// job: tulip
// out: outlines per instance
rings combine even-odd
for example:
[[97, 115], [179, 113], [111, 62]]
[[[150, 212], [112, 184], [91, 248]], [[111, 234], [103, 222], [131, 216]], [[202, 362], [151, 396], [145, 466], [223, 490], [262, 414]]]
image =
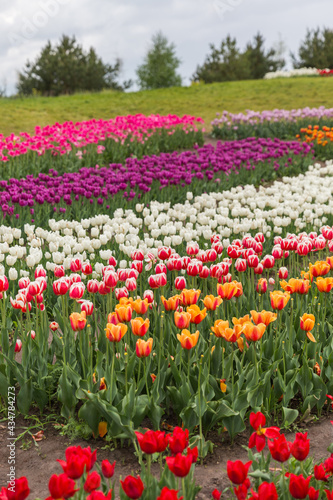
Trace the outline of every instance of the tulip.
[[284, 280], [288, 278], [288, 269], [285, 267], [281, 267], [278, 272], [279, 278]]
[[0, 293], [2, 293], [8, 290], [9, 286], [9, 283], [7, 277], [3, 275], [1, 275], [0, 278]]
[[82, 269], [82, 263], [80, 259], [73, 259], [70, 264], [70, 270], [75, 273], [76, 273]]
[[141, 274], [143, 270], [143, 261], [141, 260], [134, 260], [131, 265], [131, 268], [136, 270], [137, 271]]
[[267, 280], [264, 278], [260, 278], [258, 281], [256, 288], [256, 291], [261, 294], [264, 293], [266, 293], [267, 289]]
[[13, 485], [11, 481], [7, 489], [3, 487], [0, 492], [0, 496], [1, 500], [25, 500], [29, 496], [30, 492], [28, 481], [26, 477], [22, 477], [13, 480], [14, 484]]
[[178, 496], [178, 490], [176, 490], [170, 489], [166, 486], [162, 488], [161, 493], [159, 497], [157, 497], [157, 500], [182, 500], [183, 498], [183, 496], [182, 495], [179, 499]]
[[66, 449], [65, 455], [66, 457], [66, 461], [62, 460], [57, 460], [62, 467], [64, 472], [69, 478], [74, 479], [79, 479], [83, 475], [84, 471], [89, 472], [93, 467], [96, 461], [96, 450], [92, 453], [90, 447], [81, 449], [83, 448], [79, 447], [71, 446]]
[[252, 461], [246, 462], [248, 463], [243, 464], [243, 462], [239, 460], [237, 460], [233, 462], [229, 460], [227, 462], [227, 474], [230, 481], [237, 485], [243, 484], [247, 478], [248, 472], [249, 469], [252, 463]]
[[236, 296], [238, 292], [238, 288], [235, 282], [231, 282], [233, 283], [226, 283], [222, 285], [220, 284], [217, 285], [217, 292], [220, 297], [224, 300], [230, 300], [235, 296]]
[[125, 282], [125, 286], [128, 290], [129, 292], [132, 291], [136, 290], [137, 286], [137, 282], [135, 278], [131, 277], [133, 278], [127, 278]]
[[175, 282], [175, 288], [178, 290], [184, 290], [186, 287], [186, 279], [183, 277], [176, 277]]
[[227, 329], [231, 330], [229, 327], [229, 321], [220, 320], [216, 320], [214, 324], [214, 327], [211, 327], [211, 329], [215, 335], [216, 337], [221, 338], [225, 336], [225, 332]]
[[95, 471], [93, 471], [93, 472], [87, 475], [86, 480], [84, 484], [84, 491], [90, 493], [100, 487], [101, 482], [101, 478], [99, 474]]
[[186, 249], [186, 253], [190, 256], [197, 255], [200, 249], [198, 244], [196, 243], [188, 243]]
[[137, 336], [143, 337], [147, 332], [148, 331], [150, 322], [148, 318], [147, 317], [144, 321], [142, 317], [138, 317], [136, 318], [131, 320], [131, 325], [133, 334]]
[[29, 336], [30, 333], [31, 338], [34, 339], [35, 339], [36, 335], [35, 331], [33, 330], [29, 331], [31, 332], [27, 332], [27, 336]]
[[17, 339], [15, 345], [14, 353], [15, 352], [20, 352], [22, 348], [22, 341], [19, 339]]
[[170, 451], [175, 455], [178, 453], [182, 453], [189, 443], [189, 433], [188, 429], [183, 430], [181, 427], [176, 426], [174, 429], [172, 434], [167, 435], [168, 443]]
[[84, 310], [80, 313], [74, 312], [70, 315], [70, 319], [71, 327], [74, 331], [80, 331], [84, 329], [86, 324], [86, 314]]
[[166, 457], [166, 462], [168, 467], [173, 474], [177, 477], [181, 477], [181, 478], [185, 477], [189, 474], [192, 464], [192, 457], [190, 453], [186, 456], [185, 456], [180, 453], [179, 453], [172, 457]]
[[259, 485], [258, 492], [258, 500], [278, 500], [278, 495], [275, 484], [273, 483], [264, 482]]
[[112, 464], [107, 460], [106, 459], [102, 461], [101, 465], [102, 473], [105, 478], [110, 479], [113, 477], [116, 463], [116, 461], [112, 462], [114, 463]]
[[121, 485], [123, 490], [127, 496], [131, 499], [135, 500], [140, 498], [141, 497], [144, 490], [144, 486], [140, 476], [135, 477], [130, 475], [126, 477], [124, 481], [120, 480]]
[[257, 255], [253, 254], [254, 255], [249, 255], [247, 258], [247, 263], [250, 268], [257, 268], [257, 267], [259, 264], [259, 259]]
[[320, 277], [324, 276], [329, 273], [330, 269], [330, 265], [328, 262], [322, 261], [317, 261], [313, 264], [309, 263], [309, 268], [310, 274], [311, 274], [315, 277]]
[[239, 272], [245, 272], [247, 267], [247, 261], [244, 259], [238, 258], [235, 263], [235, 269]]
[[295, 279], [293, 278], [288, 281], [290, 282], [283, 281], [279, 282], [284, 291], [286, 291], [290, 293], [290, 294], [297, 293], [304, 295], [302, 294], [307, 294], [309, 290], [310, 286], [310, 284], [309, 280], [305, 279]]
[[121, 304], [117, 304], [115, 311], [118, 317], [119, 322], [128, 322], [131, 320], [132, 316], [132, 308], [129, 304], [124, 306]]
[[170, 256], [172, 252], [172, 250], [170, 247], [162, 246], [163, 247], [159, 247], [157, 252], [158, 254], [158, 258], [161, 260], [167, 260]]
[[161, 297], [161, 301], [166, 311], [170, 311], [171, 310], [176, 311], [174, 310], [178, 309], [180, 302], [180, 295], [176, 295], [167, 299], [162, 295]]
[[64, 276], [65, 276], [65, 271], [63, 266], [61, 265], [56, 265], [54, 271], [54, 273], [55, 277], [60, 278]]
[[151, 352], [153, 343], [153, 338], [149, 338], [146, 342], [141, 338], [137, 340], [136, 345], [136, 355], [140, 358], [149, 356]]
[[233, 317], [232, 321], [235, 326], [238, 325], [240, 325], [241, 326], [250, 321], [250, 318], [248, 314], [243, 317], [239, 318]]
[[110, 342], [120, 342], [124, 335], [126, 334], [127, 330], [127, 325], [120, 323], [116, 325], [112, 323], [108, 323], [106, 329], [106, 336]]
[[72, 284], [69, 290], [69, 294], [70, 298], [75, 299], [77, 300], [82, 298], [83, 295], [85, 290], [85, 286], [84, 283], [80, 282], [76, 282]]
[[82, 264], [82, 273], [87, 276], [92, 274], [93, 270], [91, 264], [88, 262]]
[[187, 312], [190, 313], [191, 317], [190, 322], [194, 324], [199, 324], [206, 316], [207, 315], [206, 308], [205, 308], [202, 310], [195, 304], [188, 307], [187, 308]]
[[54, 321], [50, 323], [49, 328], [53, 331], [55, 331], [59, 329], [59, 324], [56, 322]]
[[321, 464], [319, 465], [315, 465], [314, 468], [314, 475], [315, 479], [323, 481], [328, 481], [329, 477], [326, 473], [326, 471], [323, 465]]
[[295, 441], [292, 443], [291, 448], [291, 453], [293, 457], [300, 461], [301, 461], [305, 460], [309, 453], [310, 441], [307, 437], [307, 433], [296, 433]]
[[118, 274], [115, 272], [110, 270], [104, 273], [103, 280], [106, 286], [112, 289], [114, 289], [116, 286], [118, 282]]
[[187, 306], [188, 306], [196, 304], [199, 298], [201, 292], [202, 291], [193, 289], [187, 290], [188, 289], [183, 289], [180, 295], [180, 301], [182, 305]]
[[243, 332], [247, 340], [256, 341], [260, 340], [264, 333], [266, 329], [266, 325], [262, 323], [257, 324], [259, 325], [254, 325], [250, 322], [246, 322], [243, 326]]
[[215, 297], [212, 295], [207, 295], [203, 300], [204, 305], [207, 310], [211, 310], [215, 311], [220, 305], [222, 302], [222, 301], [221, 297]]
[[280, 429], [277, 427], [271, 427], [265, 428], [266, 419], [264, 415], [260, 412], [255, 413], [251, 411], [250, 418], [250, 425], [254, 428], [255, 432], [251, 434], [248, 447], [251, 449], [256, 446], [257, 451], [261, 452], [265, 446], [266, 442], [266, 437], [271, 439], [279, 437], [280, 433]]
[[322, 292], [327, 293], [331, 291], [333, 287], [333, 278], [326, 278], [318, 277], [316, 282], [315, 282], [317, 286], [319, 292]]
[[326, 261], [329, 265], [331, 270], [333, 270], [333, 256], [327, 256], [326, 259]]
[[122, 298], [127, 298], [129, 295], [129, 293], [126, 287], [121, 287], [123, 288], [115, 288], [114, 292], [115, 290], [116, 299], [119, 300]]
[[193, 334], [191, 334], [187, 329], [183, 329], [185, 330], [182, 330], [181, 334], [177, 334], [177, 337], [180, 342], [182, 347], [187, 350], [189, 350], [196, 346], [199, 338], [199, 331], [197, 331]]
[[147, 310], [148, 312], [149, 304], [147, 299], [142, 300], [139, 298], [138, 297], [131, 305], [131, 306], [137, 314], [142, 314], [140, 315], [146, 314]]
[[166, 437], [165, 432], [159, 431], [153, 431], [149, 430], [144, 434], [136, 431], [135, 433], [138, 440], [139, 445], [142, 451], [147, 454], [161, 453], [167, 448], [168, 442], [167, 435]]
[[273, 309], [281, 310], [285, 307], [288, 302], [290, 298], [290, 292], [274, 291], [270, 293], [271, 305]]
[[307, 497], [309, 489], [309, 484], [311, 479], [311, 475], [306, 479], [301, 475], [290, 474], [289, 479], [289, 491], [293, 498], [298, 499], [304, 499]]
[[285, 435], [281, 435], [281, 436], [271, 441], [268, 441], [268, 446], [273, 459], [278, 461], [280, 462], [284, 462], [289, 459], [290, 453], [290, 443], [286, 441]]
[[[311, 486], [308, 492], [309, 500], [318, 500], [319, 498], [319, 496], [320, 490], [316, 490], [313, 486]], [[330, 499], [329, 495], [328, 497], [327, 495], [328, 500], [333, 500], [333, 498]]]
[[277, 314], [269, 311], [262, 310], [261, 312], [257, 312], [253, 310], [249, 311], [251, 312], [252, 321], [257, 325], [261, 323], [265, 324], [267, 326], [272, 322], [276, 321], [277, 317]]
[[149, 304], [152, 304], [154, 301], [154, 294], [152, 290], [146, 290], [143, 294], [143, 299], [148, 301]]
[[63, 278], [61, 278], [53, 282], [53, 290], [56, 295], [65, 295], [69, 289], [70, 288], [69, 284], [67, 280]]
[[59, 475], [53, 474], [49, 481], [49, 488], [50, 494], [52, 499], [69, 498], [73, 497], [78, 490], [79, 489], [75, 489], [75, 481], [67, 476], [65, 473]]
[[315, 324], [315, 318], [313, 314], [308, 314], [304, 313], [302, 317], [300, 317], [300, 328], [304, 331], [308, 332], [312, 330]]
[[188, 312], [181, 312], [175, 311], [174, 316], [174, 321], [177, 328], [181, 329], [185, 329], [189, 327], [190, 322], [191, 318], [191, 314]]
[[87, 283], [87, 291], [94, 294], [98, 292], [99, 286], [99, 282], [95, 279], [91, 280], [90, 279]]
[[[257, 267], [254, 269], [254, 273], [259, 275], [263, 273], [264, 267], [262, 263], [259, 263]], [[265, 280], [266, 282], [267, 285], [267, 280]]]

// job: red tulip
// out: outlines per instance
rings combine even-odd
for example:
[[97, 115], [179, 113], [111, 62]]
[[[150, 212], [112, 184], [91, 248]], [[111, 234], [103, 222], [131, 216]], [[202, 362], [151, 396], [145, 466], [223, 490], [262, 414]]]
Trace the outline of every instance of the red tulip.
[[65, 276], [65, 271], [63, 266], [61, 265], [56, 265], [54, 270], [54, 274], [56, 278], [60, 278], [64, 276]]
[[69, 294], [70, 298], [75, 299], [81, 299], [83, 295], [85, 290], [85, 286], [84, 283], [80, 282], [74, 282], [71, 286], [69, 290]]
[[192, 458], [191, 454], [185, 455], [187, 456], [180, 454], [182, 453], [178, 453], [174, 456], [170, 457], [166, 457], [166, 459], [167, 465], [171, 472], [177, 477], [182, 477], [180, 478], [187, 476], [190, 471], [192, 464]]
[[112, 462], [114, 463], [112, 464], [107, 460], [106, 459], [102, 461], [101, 466], [102, 472], [104, 477], [109, 479], [113, 477], [116, 463], [116, 461]]
[[309, 484], [311, 479], [311, 475], [306, 479], [301, 475], [290, 474], [289, 479], [289, 491], [293, 498], [298, 499], [304, 499], [307, 497], [309, 489]]
[[[320, 490], [316, 490], [313, 486], [311, 486], [308, 492], [309, 500], [318, 500], [319, 496]], [[331, 499], [333, 500], [333, 498]]]
[[18, 340], [17, 338], [14, 351], [16, 352], [20, 352], [22, 348], [22, 342], [19, 338]]
[[212, 496], [213, 500], [220, 500], [222, 495], [222, 491], [220, 491], [216, 489], [214, 489], [212, 493]]
[[280, 462], [284, 462], [289, 459], [290, 453], [290, 443], [286, 441], [285, 435], [282, 435], [276, 439], [272, 441], [268, 441], [268, 446], [271, 454], [274, 460], [276, 460]]
[[328, 481], [328, 477], [329, 478], [326, 474], [326, 472], [324, 467], [321, 463], [320, 465], [315, 465], [314, 468], [314, 475], [315, 479], [323, 481]]
[[84, 491], [90, 493], [100, 487], [101, 482], [101, 478], [99, 474], [95, 471], [91, 472], [93, 473], [87, 475], [86, 480], [84, 484]]
[[242, 461], [238, 460], [237, 460], [233, 462], [229, 460], [228, 462], [227, 460], [227, 474], [229, 478], [234, 484], [238, 485], [243, 484], [247, 477], [248, 473], [248, 471], [252, 463], [252, 461], [250, 461], [245, 464], [244, 465]]
[[118, 282], [118, 275], [116, 272], [112, 271], [107, 271], [104, 275], [103, 280], [106, 286], [113, 289], [114, 288], [115, 288]]
[[68, 282], [67, 279], [63, 278], [61, 278], [53, 282], [53, 290], [56, 295], [65, 295], [69, 289], [70, 287]]
[[1, 277], [0, 275], [0, 293], [2, 293], [8, 290], [9, 286], [8, 280], [6, 276], [2, 275]]
[[65, 473], [59, 475], [53, 474], [49, 481], [49, 489], [52, 499], [58, 499], [63, 498], [65, 499], [73, 497], [78, 490], [79, 489], [75, 489], [75, 481], [67, 476]]
[[297, 460], [301, 461], [305, 460], [309, 453], [310, 441], [307, 437], [307, 433], [296, 433], [295, 441], [292, 443], [291, 448], [291, 453]]
[[186, 279], [183, 277], [176, 277], [175, 282], [175, 287], [177, 290], [181, 290], [185, 289], [187, 285], [186, 284]]
[[20, 477], [22, 478], [15, 479], [15, 485], [11, 485], [10, 488], [12, 489], [7, 488], [7, 490], [5, 489], [6, 496], [5, 498], [9, 500], [24, 500], [29, 496], [30, 490], [28, 485], [28, 481], [26, 477]]
[[149, 454], [153, 454], [159, 452], [163, 452], [166, 448], [168, 444], [167, 438], [164, 432], [160, 431], [154, 431], [150, 430], [143, 434], [139, 432], [135, 432], [137, 438], [141, 449], [144, 453]]
[[254, 428], [255, 432], [250, 436], [249, 444], [249, 448], [256, 447], [257, 451], [261, 452], [265, 446], [266, 442], [266, 437], [271, 438], [277, 438], [280, 434], [280, 429], [277, 427], [271, 427], [265, 428], [266, 419], [264, 415], [260, 412], [255, 413], [253, 411], [250, 415], [250, 425]]
[[109, 490], [108, 494], [106, 495], [103, 494], [103, 492], [98, 490], [99, 491], [94, 491], [89, 495], [86, 498], [86, 500], [111, 500], [112, 496], [112, 490]]
[[87, 290], [89, 293], [93, 293], [93, 294], [97, 293], [99, 288], [99, 284], [98, 280], [94, 279], [87, 281]]
[[88, 262], [82, 264], [82, 273], [87, 276], [91, 274], [92, 274], [93, 270], [91, 264]]
[[80, 259], [78, 257], [77, 259], [73, 259], [70, 263], [70, 269], [72, 272], [76, 273], [82, 269], [82, 263]]
[[278, 500], [278, 494], [274, 483], [262, 482], [258, 489], [258, 500]]
[[134, 476], [127, 476], [124, 481], [120, 481], [121, 483], [122, 488], [126, 495], [131, 499], [135, 500], [141, 497], [144, 490], [144, 485], [139, 475], [136, 479]]
[[183, 498], [183, 496], [179, 498], [178, 497], [178, 490], [172, 490], [165, 486], [161, 491], [161, 493], [157, 500], [182, 500]]
[[333, 500], [333, 491], [325, 490], [326, 495], [327, 499], [328, 500]]
[[189, 432], [186, 428], [184, 431], [181, 427], [175, 427], [172, 434], [167, 435], [168, 441], [168, 443], [170, 451], [175, 455], [178, 453], [182, 453], [189, 443]]
[[170, 247], [163, 246], [158, 248], [158, 258], [161, 260], [165, 260], [169, 259], [169, 258], [171, 254], [172, 250]]

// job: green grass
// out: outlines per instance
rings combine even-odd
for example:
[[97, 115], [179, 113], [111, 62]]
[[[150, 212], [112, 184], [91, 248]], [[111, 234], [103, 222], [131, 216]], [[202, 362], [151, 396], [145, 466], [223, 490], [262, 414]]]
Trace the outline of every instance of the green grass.
[[216, 112], [220, 112], [225, 109], [232, 112], [239, 112], [248, 109], [261, 110], [279, 108], [290, 109], [304, 107], [333, 106], [333, 78], [314, 78], [301, 77], [292, 79], [259, 80], [218, 83], [206, 85], [196, 85], [189, 87], [164, 89], [127, 93], [107, 91], [100, 93], [44, 98], [40, 97], [0, 99], [0, 133], [7, 135], [24, 131], [32, 133], [36, 125], [45, 125], [69, 120], [78, 121], [94, 118], [108, 119], [115, 116], [139, 113], [148, 114], [154, 113], [165, 114], [190, 114], [202, 117], [206, 123], [206, 128], [210, 130], [210, 121], [216, 117]]

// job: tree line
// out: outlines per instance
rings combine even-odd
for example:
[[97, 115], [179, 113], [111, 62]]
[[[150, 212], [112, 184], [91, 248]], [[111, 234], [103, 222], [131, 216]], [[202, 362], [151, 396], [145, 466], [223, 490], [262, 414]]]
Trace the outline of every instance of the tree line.
[[[123, 91], [132, 86], [133, 80], [119, 82], [123, 62], [118, 58], [113, 65], [104, 63], [92, 46], [86, 52], [74, 37], [63, 35], [59, 42], [53, 45], [49, 40], [34, 62], [27, 61], [23, 69], [18, 75], [17, 91], [21, 95], [34, 95], [55, 96], [83, 91], [100, 91], [105, 88]], [[236, 38], [227, 35], [221, 42], [219, 46], [211, 45], [203, 63], [197, 67], [191, 79], [194, 82], [208, 83], [252, 79], [262, 79], [267, 72], [281, 70], [285, 65], [283, 44], [266, 50], [264, 37], [258, 32], [242, 51], [238, 46]], [[183, 82], [177, 71], [182, 61], [177, 57], [175, 44], [169, 42], [162, 32], [158, 32], [152, 38], [151, 45], [146, 54], [142, 63], [136, 70], [137, 82], [141, 89], [151, 89], [180, 86]], [[327, 28], [317, 29], [312, 30], [308, 29], [305, 38], [300, 44], [297, 55], [290, 53], [294, 68], [307, 67], [326, 68], [333, 69], [333, 30]]]

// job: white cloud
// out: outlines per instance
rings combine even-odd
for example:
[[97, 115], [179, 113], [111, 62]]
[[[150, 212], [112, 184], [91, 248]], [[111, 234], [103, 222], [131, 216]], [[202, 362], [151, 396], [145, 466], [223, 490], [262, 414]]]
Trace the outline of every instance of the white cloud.
[[295, 52], [308, 27], [312, 28], [324, 26], [333, 13], [332, 0], [317, 0], [315, 7], [312, 0], [281, 0], [277, 3], [270, 0], [160, 0], [123, 0], [121, 4], [116, 0], [33, 0], [13, 0], [0, 8], [0, 84], [6, 78], [8, 93], [14, 92], [17, 73], [24, 65], [27, 59], [33, 60], [48, 40], [55, 42], [64, 34], [71, 35], [75, 34], [78, 41], [87, 49], [92, 45], [105, 62], [112, 62], [119, 56], [123, 61], [124, 67], [122, 77], [135, 79], [135, 69], [141, 62], [146, 52], [153, 34], [160, 30], [176, 45], [178, 57], [182, 60], [180, 71], [187, 84], [197, 65], [202, 63], [209, 50], [209, 43], [219, 44], [228, 33], [237, 38], [240, 48], [259, 31], [265, 36], [268, 47], [278, 40], [280, 34], [290, 50]]

